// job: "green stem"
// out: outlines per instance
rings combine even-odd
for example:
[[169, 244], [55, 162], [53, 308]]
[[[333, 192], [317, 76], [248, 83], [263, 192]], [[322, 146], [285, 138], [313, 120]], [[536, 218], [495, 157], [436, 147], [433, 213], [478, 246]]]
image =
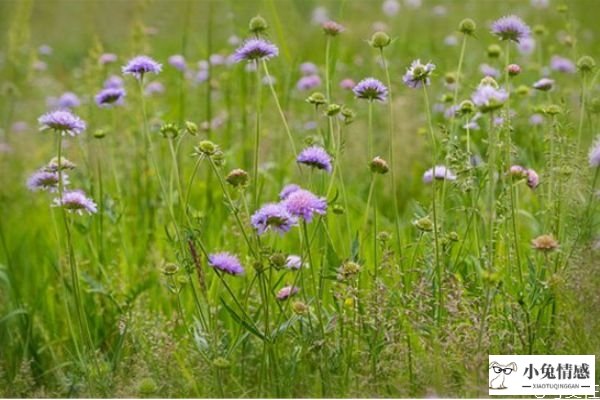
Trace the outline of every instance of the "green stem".
[[256, 122], [255, 136], [254, 157], [253, 173], [254, 181], [254, 205], [256, 209], [259, 204], [259, 181], [258, 168], [259, 158], [260, 142], [261, 120], [261, 113], [262, 105], [261, 98], [262, 84], [259, 64], [256, 60]]

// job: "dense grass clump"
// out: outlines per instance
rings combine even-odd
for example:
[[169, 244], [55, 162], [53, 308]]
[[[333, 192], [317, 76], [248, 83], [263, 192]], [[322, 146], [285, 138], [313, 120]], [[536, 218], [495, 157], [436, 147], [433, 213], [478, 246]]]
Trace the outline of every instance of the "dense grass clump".
[[0, 2], [0, 77], [0, 395], [10, 397], [364, 397], [487, 396], [488, 354], [600, 354], [600, 296], [600, 218], [598, 214], [600, 162], [599, 122], [598, 13], [594, 0], [497, 2], [425, 0], [345, 1], [48, 1], [17, 0]]

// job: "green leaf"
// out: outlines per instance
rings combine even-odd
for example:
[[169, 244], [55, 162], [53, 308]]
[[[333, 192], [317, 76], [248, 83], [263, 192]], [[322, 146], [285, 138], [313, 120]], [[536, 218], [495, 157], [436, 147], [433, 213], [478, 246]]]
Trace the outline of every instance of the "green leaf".
[[268, 340], [264, 334], [263, 334], [256, 328], [253, 325], [246, 321], [241, 317], [227, 304], [225, 300], [221, 297], [220, 299], [222, 304], [234, 319], [238, 323], [250, 332], [259, 338], [264, 341]]

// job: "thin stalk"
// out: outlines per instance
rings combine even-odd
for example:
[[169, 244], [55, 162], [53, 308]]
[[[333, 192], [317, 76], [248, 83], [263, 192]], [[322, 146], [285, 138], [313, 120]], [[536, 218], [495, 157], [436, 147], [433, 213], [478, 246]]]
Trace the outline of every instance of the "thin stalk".
[[253, 170], [254, 186], [254, 193], [253, 197], [255, 209], [259, 204], [259, 183], [258, 168], [259, 158], [260, 142], [261, 120], [261, 114], [262, 104], [261, 100], [262, 92], [262, 84], [260, 70], [259, 65], [257, 60], [256, 63], [256, 118], [255, 135], [254, 158]]

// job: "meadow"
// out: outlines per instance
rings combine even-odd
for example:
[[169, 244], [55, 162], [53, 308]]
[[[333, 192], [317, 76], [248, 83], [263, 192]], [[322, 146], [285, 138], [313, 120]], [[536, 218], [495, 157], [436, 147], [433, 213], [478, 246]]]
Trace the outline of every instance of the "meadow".
[[0, 8], [0, 397], [488, 397], [488, 354], [600, 354], [600, 215], [600, 161], [599, 2], [595, 0], [464, 0], [226, 0], [222, 1], [162, 0], [2, 0]]

